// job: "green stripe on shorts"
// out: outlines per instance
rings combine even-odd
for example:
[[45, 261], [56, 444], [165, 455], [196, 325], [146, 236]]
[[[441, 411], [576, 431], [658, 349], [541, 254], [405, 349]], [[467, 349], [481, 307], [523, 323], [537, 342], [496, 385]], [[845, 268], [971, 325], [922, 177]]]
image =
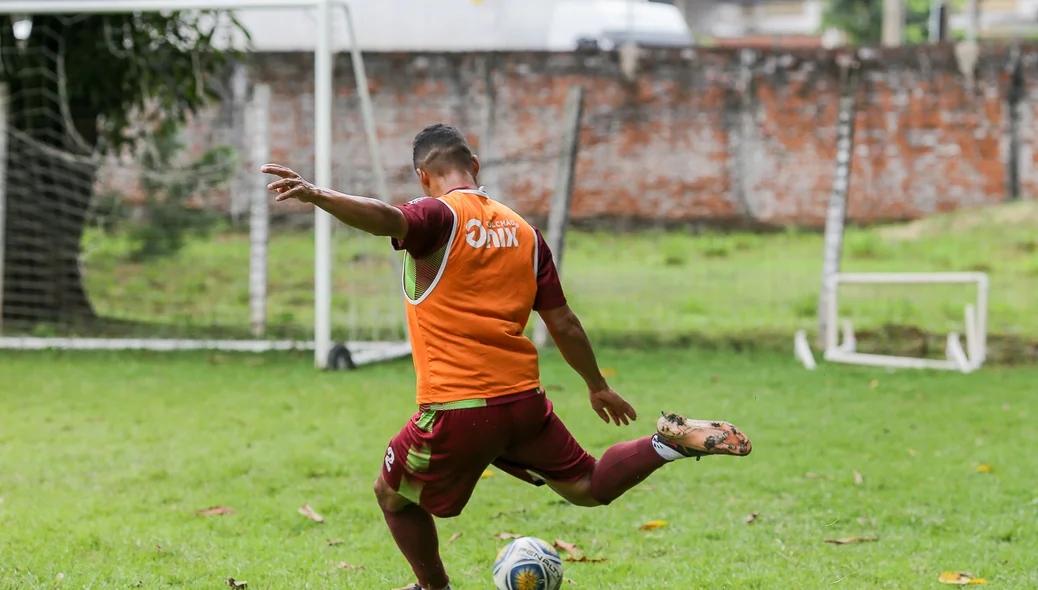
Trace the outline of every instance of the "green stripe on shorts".
[[429, 411], [424, 411], [415, 423], [416, 427], [424, 432], [431, 433], [436, 414], [436, 410], [427, 410]]
[[437, 403], [423, 404], [423, 407], [427, 407], [431, 411], [445, 411], [474, 408], [487, 407], [487, 399], [471, 399], [469, 400], [462, 400], [449, 402]]

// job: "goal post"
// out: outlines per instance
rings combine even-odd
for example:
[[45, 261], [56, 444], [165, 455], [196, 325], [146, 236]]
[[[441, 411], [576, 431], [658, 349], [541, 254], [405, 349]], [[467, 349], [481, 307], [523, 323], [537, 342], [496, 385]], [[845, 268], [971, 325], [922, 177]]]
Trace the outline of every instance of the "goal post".
[[[0, 3], [0, 15], [19, 15], [128, 14], [152, 12], [230, 11], [256, 9], [310, 9], [315, 11], [313, 126], [314, 182], [320, 187], [333, 184], [332, 162], [334, 90], [333, 86], [334, 52], [332, 33], [333, 15], [342, 13], [347, 29], [358, 100], [378, 198], [389, 201], [386, 177], [382, 166], [371, 96], [349, 3], [345, 0], [6, 0]], [[153, 350], [177, 350], [204, 349], [261, 351], [295, 349], [313, 350], [315, 366], [320, 369], [349, 367], [409, 355], [411, 350], [405, 338], [384, 342], [355, 341], [338, 344], [333, 343], [332, 281], [333, 231], [335, 220], [328, 214], [315, 208], [314, 221], [313, 339], [290, 339], [152, 338], [87, 338], [22, 335], [0, 337], [0, 348], [144, 349]], [[263, 319], [256, 316], [264, 308], [249, 300], [252, 313], [247, 315], [255, 333]], [[7, 182], [3, 166], [8, 160], [0, 150], [0, 196]], [[0, 137], [8, 137], [7, 119], [0, 112]], [[0, 286], [2, 282], [3, 258], [0, 254]], [[246, 264], [253, 267], [262, 262], [252, 259]], [[0, 148], [14, 149], [0, 140]], [[6, 103], [0, 93], [0, 107]], [[1, 197], [0, 212], [4, 211]]]
[[[981, 367], [987, 356], [987, 333], [989, 278], [984, 272], [928, 272], [878, 273], [837, 273], [826, 278], [824, 299], [825, 331], [823, 335], [824, 349], [824, 359], [831, 362], [898, 368], [952, 370], [968, 373]], [[963, 312], [966, 347], [962, 346], [959, 334], [954, 332], [947, 334], [946, 359], [932, 359], [863, 353], [857, 351], [853, 325], [849, 319], [842, 322], [843, 332], [841, 341], [838, 297], [839, 287], [846, 284], [871, 285], [916, 285], [971, 284], [976, 286], [976, 297], [974, 302], [966, 305]], [[802, 336], [796, 341], [802, 346]]]

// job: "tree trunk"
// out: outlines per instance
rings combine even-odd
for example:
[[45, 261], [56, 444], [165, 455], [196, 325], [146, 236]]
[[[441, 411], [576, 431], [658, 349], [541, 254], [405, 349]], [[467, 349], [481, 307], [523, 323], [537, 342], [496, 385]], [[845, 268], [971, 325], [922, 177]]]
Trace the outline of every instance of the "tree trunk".
[[95, 317], [84, 288], [79, 259], [83, 232], [91, 197], [95, 172], [92, 164], [63, 158], [55, 151], [11, 136], [9, 140], [7, 188], [6, 239], [4, 273], [3, 318], [16, 323], [82, 323]]
[[18, 324], [54, 323], [68, 325], [91, 321], [95, 316], [86, 294], [79, 262], [82, 238], [92, 195], [96, 168], [94, 161], [85, 155], [85, 147], [71, 140], [70, 124], [89, 147], [97, 142], [97, 112], [85, 105], [83, 96], [71, 96], [64, 104], [56, 57], [63, 49], [62, 36], [69, 31], [57, 17], [36, 17], [29, 47], [18, 48], [5, 30], [1, 37], [10, 96], [6, 190], [6, 202], [3, 318]]

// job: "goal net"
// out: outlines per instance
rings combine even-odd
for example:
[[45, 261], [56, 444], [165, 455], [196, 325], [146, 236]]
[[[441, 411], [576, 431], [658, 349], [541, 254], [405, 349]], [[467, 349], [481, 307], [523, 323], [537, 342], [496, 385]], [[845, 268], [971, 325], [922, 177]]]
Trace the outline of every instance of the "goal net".
[[[258, 167], [271, 160], [288, 165], [324, 187], [362, 179], [376, 197], [388, 199], [360, 51], [331, 39], [353, 39], [347, 6], [338, 0], [166, 1], [85, 0], [74, 2], [5, 2], [0, 5], [0, 197], [0, 344], [3, 348], [292, 350], [312, 350], [318, 367], [344, 368], [410, 354], [399, 292], [398, 258], [383, 242], [355, 235], [329, 216], [303, 205], [274, 203]], [[292, 70], [294, 84], [276, 84], [259, 71], [246, 28], [231, 9], [262, 8], [267, 19], [302, 17], [312, 25], [311, 47], [286, 51], [283, 60], [308, 66]], [[353, 89], [332, 78], [334, 51], [351, 49]], [[330, 148], [346, 143], [366, 156], [337, 160]], [[332, 124], [334, 107], [348, 114], [356, 128]]]

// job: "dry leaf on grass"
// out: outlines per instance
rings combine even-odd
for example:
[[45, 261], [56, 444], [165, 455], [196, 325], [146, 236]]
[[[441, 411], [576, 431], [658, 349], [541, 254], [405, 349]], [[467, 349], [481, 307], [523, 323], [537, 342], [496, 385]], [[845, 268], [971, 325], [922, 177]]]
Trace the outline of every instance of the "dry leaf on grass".
[[452, 544], [456, 541], [462, 536], [462, 532], [456, 532], [451, 536], [447, 542], [448, 546]]
[[605, 369], [601, 369], [601, 372], [602, 376], [615, 376], [617, 372], [615, 369], [603, 368]]
[[759, 515], [759, 512], [754, 512], [747, 516], [744, 520], [746, 524], [750, 524], [754, 522], [758, 519]]
[[879, 385], [879, 381], [874, 379], [870, 381], [869, 386], [869, 387], [874, 389], [878, 387]]
[[639, 530], [645, 531], [652, 530], [663, 527], [667, 526], [667, 521], [659, 520], [654, 520], [646, 523], [640, 526]]
[[494, 472], [488, 469], [483, 472], [480, 477], [483, 478], [493, 477], [495, 474]]
[[547, 391], [555, 392], [559, 392], [564, 391], [564, 387], [560, 385], [554, 384], [544, 385], [543, 389]]
[[575, 581], [569, 578], [564, 578], [564, 579], [567, 583], [575, 586], [578, 585]]
[[365, 569], [363, 565], [358, 566], [354, 565], [344, 562], [340, 562], [335, 566], [339, 569], [350, 571], [357, 571]]
[[917, 455], [917, 451], [911, 448], [907, 450], [908, 454], [912, 456], [916, 456]]
[[576, 558], [581, 556], [581, 552], [575, 544], [569, 543], [560, 539], [555, 539], [554, 544], [555, 548], [566, 553], [571, 557]]
[[567, 562], [580, 563], [590, 563], [594, 564], [606, 562], [608, 560], [605, 558], [589, 558], [583, 555], [578, 558], [574, 557], [568, 557], [563, 560]]
[[302, 515], [318, 523], [324, 523], [324, 517], [315, 512], [312, 507], [308, 503], [297, 510]]
[[342, 539], [328, 539], [326, 543], [330, 546], [335, 546], [340, 545], [345, 543], [346, 542]]
[[235, 514], [237, 512], [233, 509], [225, 506], [215, 506], [207, 509], [196, 511], [196, 514], [204, 516], [211, 516], [231, 514]]
[[65, 575], [64, 573], [58, 573], [56, 576], [56, 581], [59, 582], [60, 582], [64, 579]]
[[247, 581], [238, 581], [233, 578], [234, 577], [230, 577], [225, 580], [225, 582], [228, 586], [234, 588], [247, 588]]
[[812, 479], [820, 479], [822, 476], [818, 474], [811, 472], [806, 472], [804, 475], [805, 478]]
[[940, 574], [938, 581], [941, 583], [956, 585], [979, 584], [987, 584], [988, 582], [981, 578], [976, 578], [971, 574], [967, 572], [944, 572]]
[[833, 539], [825, 538], [823, 542], [839, 545], [873, 542], [879, 541], [877, 537], [846, 537], [848, 538]]
[[500, 512], [495, 514], [490, 518], [497, 519], [505, 516], [525, 513], [526, 509], [517, 509], [511, 510]]
[[155, 551], [160, 553], [164, 551], [160, 545], [156, 545], [155, 548], [157, 550]]
[[864, 480], [862, 474], [855, 470], [854, 473], [854, 480], [856, 485], [862, 485]]
[[522, 538], [522, 535], [511, 533], [503, 532], [499, 533], [493, 537], [496, 540], [509, 540]]
[[991, 472], [993, 471], [993, 467], [989, 465], [979, 465], [976, 469], [977, 472]]

